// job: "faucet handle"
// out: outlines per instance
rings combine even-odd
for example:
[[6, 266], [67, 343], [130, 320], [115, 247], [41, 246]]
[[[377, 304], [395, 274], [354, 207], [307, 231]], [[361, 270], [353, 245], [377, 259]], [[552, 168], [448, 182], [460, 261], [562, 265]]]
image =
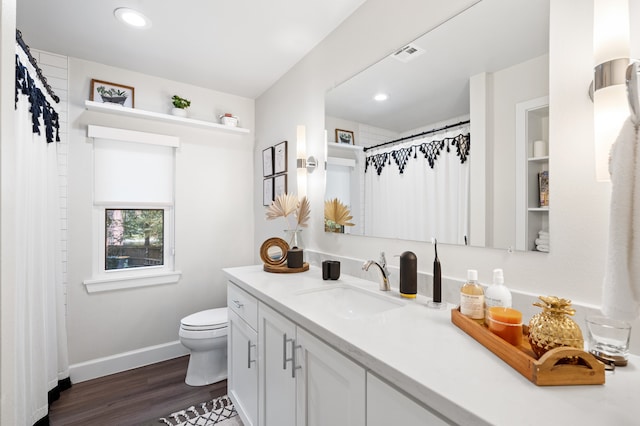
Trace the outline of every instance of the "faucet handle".
[[390, 275], [390, 273], [387, 267], [386, 256], [385, 258], [385, 253], [383, 250], [380, 254], [379, 263], [388, 278]]

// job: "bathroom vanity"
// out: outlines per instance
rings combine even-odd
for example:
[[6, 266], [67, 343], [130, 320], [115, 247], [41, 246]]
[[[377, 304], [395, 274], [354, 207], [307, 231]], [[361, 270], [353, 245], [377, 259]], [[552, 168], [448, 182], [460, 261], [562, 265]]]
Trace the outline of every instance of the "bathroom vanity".
[[224, 269], [228, 282], [229, 330], [229, 366], [228, 391], [245, 425], [386, 425], [485, 424], [500, 425], [523, 424], [635, 424], [640, 418], [640, 406], [635, 402], [640, 384], [640, 357], [630, 356], [629, 366], [607, 374], [605, 385], [537, 387], [450, 322], [450, 307], [442, 310], [427, 308], [428, 299], [421, 296], [413, 300], [401, 299], [397, 291], [380, 292], [376, 283], [343, 274], [338, 281], [323, 281], [321, 269], [315, 267], [299, 274], [270, 274], [257, 265]]

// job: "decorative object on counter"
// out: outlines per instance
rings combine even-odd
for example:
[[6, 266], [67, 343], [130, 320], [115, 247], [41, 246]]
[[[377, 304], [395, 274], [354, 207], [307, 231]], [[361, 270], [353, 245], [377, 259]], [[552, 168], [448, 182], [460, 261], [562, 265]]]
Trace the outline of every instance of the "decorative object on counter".
[[219, 116], [220, 123], [224, 125], [233, 127], [237, 127], [238, 123], [239, 120], [237, 116], [235, 116], [230, 113], [226, 113]]
[[[272, 220], [283, 216], [289, 228], [294, 231], [298, 231], [300, 227], [307, 227], [310, 214], [310, 204], [306, 196], [299, 201], [295, 194], [285, 193], [278, 196], [267, 209], [266, 214], [267, 220]], [[288, 242], [292, 247], [296, 247], [293, 240], [297, 233], [293, 231], [292, 240]], [[288, 219], [292, 216], [293, 220]]]
[[511, 344], [519, 347], [522, 342], [523, 329], [522, 324], [522, 313], [519, 311], [512, 308], [497, 306], [489, 308], [488, 317], [488, 327], [490, 331]]
[[191, 101], [181, 97], [177, 95], [172, 95], [172, 101], [173, 107], [171, 111], [172, 115], [183, 117], [187, 116], [186, 108], [190, 107]]
[[323, 280], [338, 280], [340, 276], [340, 262], [332, 260], [326, 260], [322, 262], [322, 272]]
[[591, 354], [581, 349], [569, 347], [558, 347], [550, 350], [537, 360], [526, 336], [530, 330], [524, 325], [522, 344], [518, 346], [512, 345], [491, 332], [484, 326], [477, 323], [460, 313], [459, 309], [452, 309], [451, 314], [451, 321], [457, 326], [537, 386], [578, 385], [600, 385], [605, 383], [605, 366]]
[[260, 257], [264, 264], [262, 269], [267, 272], [280, 273], [294, 273], [306, 271], [309, 269], [309, 265], [306, 261], [302, 263], [301, 267], [291, 268], [288, 267], [288, 259], [290, 248], [286, 241], [278, 237], [273, 237], [268, 239], [261, 245], [260, 252]]
[[477, 322], [480, 324], [484, 324], [484, 289], [478, 282], [478, 275], [477, 270], [469, 269], [467, 272], [467, 282], [462, 287], [460, 291], [460, 312], [464, 315]]
[[504, 284], [504, 275], [502, 269], [493, 269], [493, 280], [492, 285], [487, 288], [484, 295], [485, 303], [485, 325], [488, 325], [488, 309], [494, 306], [512, 307], [512, 297], [510, 291]]
[[100, 80], [92, 79], [91, 82], [91, 87], [90, 100], [93, 101], [118, 105], [129, 108], [134, 108], [134, 88], [132, 87]]
[[295, 247], [291, 248], [287, 251], [287, 268], [303, 268], [303, 250], [299, 248]]
[[628, 355], [631, 331], [631, 324], [626, 321], [613, 319], [603, 316], [595, 315], [586, 317], [587, 333], [587, 344], [589, 352], [603, 362], [617, 366], [626, 366], [628, 362]]
[[417, 290], [417, 257], [412, 251], [405, 251], [400, 256], [400, 278], [399, 287], [400, 295], [405, 298], [416, 298]]
[[575, 310], [571, 308], [571, 300], [560, 298], [553, 296], [538, 296], [543, 303], [537, 302], [532, 305], [543, 308], [543, 312], [538, 313], [532, 317], [529, 323], [529, 334], [528, 339], [532, 349], [538, 357], [543, 356], [549, 350], [559, 347], [571, 347], [580, 349], [584, 349], [584, 342], [581, 330], [577, 323], [568, 316], [575, 314]]
[[333, 198], [335, 199], [325, 201], [324, 208], [324, 217], [325, 231], [337, 233], [344, 233], [344, 226], [356, 226], [351, 221], [353, 218], [348, 207], [341, 202], [338, 198]]

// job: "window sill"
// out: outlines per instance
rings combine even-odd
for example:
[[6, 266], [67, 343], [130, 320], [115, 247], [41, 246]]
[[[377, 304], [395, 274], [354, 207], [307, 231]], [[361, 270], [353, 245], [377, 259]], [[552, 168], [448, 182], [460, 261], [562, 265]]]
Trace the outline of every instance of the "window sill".
[[88, 293], [94, 293], [117, 290], [151, 286], [169, 284], [174, 284], [178, 282], [181, 276], [181, 271], [173, 271], [164, 273], [134, 276], [130, 275], [125, 277], [111, 278], [101, 278], [85, 280], [83, 282]]

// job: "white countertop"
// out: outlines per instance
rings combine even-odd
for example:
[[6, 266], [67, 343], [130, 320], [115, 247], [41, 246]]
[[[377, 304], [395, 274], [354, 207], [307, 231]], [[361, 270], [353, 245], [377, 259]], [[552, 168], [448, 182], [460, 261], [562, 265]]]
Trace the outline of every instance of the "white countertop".
[[[401, 299], [397, 291], [380, 293], [377, 283], [342, 274], [338, 281], [323, 281], [321, 269], [313, 267], [307, 272], [290, 274], [275, 274], [264, 272], [261, 265], [223, 269], [229, 280], [376, 374], [456, 423], [463, 424], [521, 425], [562, 424], [591, 425], [640, 425], [640, 356], [630, 356], [629, 365], [606, 373], [606, 383], [602, 385], [558, 386], [536, 386], [451, 322], [451, 309], [437, 310], [427, 308], [428, 299], [421, 296], [414, 300]], [[327, 313], [325, 307], [309, 302], [309, 297], [302, 298], [295, 296], [300, 290], [339, 285], [352, 285], [403, 301], [404, 306], [364, 318], [346, 319]]]

